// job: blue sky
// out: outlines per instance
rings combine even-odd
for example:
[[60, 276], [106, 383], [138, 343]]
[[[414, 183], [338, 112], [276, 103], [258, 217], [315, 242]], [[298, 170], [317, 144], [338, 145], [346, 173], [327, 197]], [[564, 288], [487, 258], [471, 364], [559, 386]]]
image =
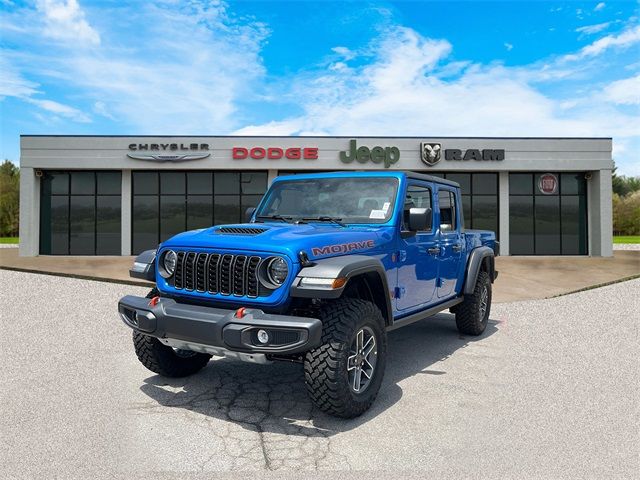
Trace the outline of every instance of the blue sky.
[[640, 176], [640, 25], [638, 1], [380, 2], [154, 1], [124, 2], [112, 1], [40, 0], [34, 1], [0, 0], [0, 60], [1, 158], [19, 159], [19, 134], [212, 134], [488, 136], [613, 136], [614, 156], [620, 173]]

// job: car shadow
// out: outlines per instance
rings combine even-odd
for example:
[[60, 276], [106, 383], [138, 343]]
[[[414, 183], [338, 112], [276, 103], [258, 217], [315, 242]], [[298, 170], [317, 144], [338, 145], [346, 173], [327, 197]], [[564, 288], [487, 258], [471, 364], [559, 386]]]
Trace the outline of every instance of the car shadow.
[[402, 390], [398, 383], [417, 374], [446, 375], [446, 370], [429, 369], [433, 364], [446, 359], [471, 343], [481, 341], [497, 332], [498, 321], [490, 320], [484, 333], [477, 337], [462, 335], [457, 332], [453, 315], [441, 313], [435, 316], [389, 333], [388, 342], [389, 355], [384, 379], [378, 396], [371, 409], [357, 419], [345, 420], [330, 416], [315, 408], [307, 396], [303, 375], [302, 364], [277, 362], [271, 365], [250, 364], [228, 359], [214, 357], [206, 368], [191, 377], [174, 379], [154, 375], [144, 380], [141, 391], [163, 407], [186, 409], [199, 414], [235, 423], [252, 431], [276, 433], [309, 437], [329, 437], [337, 433], [351, 430], [375, 417], [398, 402], [402, 396]]

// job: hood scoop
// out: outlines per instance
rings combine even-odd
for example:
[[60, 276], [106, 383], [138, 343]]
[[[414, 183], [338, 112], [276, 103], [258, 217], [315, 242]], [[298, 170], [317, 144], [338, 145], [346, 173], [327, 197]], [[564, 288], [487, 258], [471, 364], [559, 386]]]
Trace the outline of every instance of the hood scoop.
[[223, 227], [219, 227], [213, 232], [217, 234], [228, 235], [243, 235], [254, 236], [263, 233], [268, 230], [268, 228], [260, 227], [229, 226], [225, 226]]

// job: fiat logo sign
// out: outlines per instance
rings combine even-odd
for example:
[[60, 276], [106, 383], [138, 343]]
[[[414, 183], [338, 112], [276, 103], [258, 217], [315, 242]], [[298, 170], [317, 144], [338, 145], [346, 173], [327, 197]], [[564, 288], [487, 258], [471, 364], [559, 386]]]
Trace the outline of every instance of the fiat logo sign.
[[559, 185], [557, 176], [553, 174], [548, 173], [541, 175], [538, 181], [538, 187], [541, 193], [548, 195], [552, 195], [558, 193], [558, 185]]

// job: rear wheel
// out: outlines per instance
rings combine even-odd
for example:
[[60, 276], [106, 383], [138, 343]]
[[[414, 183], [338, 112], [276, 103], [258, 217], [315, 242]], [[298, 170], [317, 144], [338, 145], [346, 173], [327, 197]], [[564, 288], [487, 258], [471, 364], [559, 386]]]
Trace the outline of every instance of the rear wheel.
[[[194, 374], [206, 366], [211, 356], [206, 354], [185, 350], [174, 349], [161, 343], [157, 338], [133, 331], [133, 342], [136, 354], [140, 362], [148, 369], [157, 374], [168, 377], [182, 377]], [[158, 290], [154, 287], [146, 297], [153, 298], [159, 294]]]
[[462, 334], [477, 335], [482, 334], [486, 328], [490, 313], [492, 293], [491, 284], [489, 274], [485, 271], [479, 272], [473, 294], [465, 296], [464, 301], [456, 306], [457, 308], [455, 314], [457, 328]]
[[352, 418], [360, 415], [368, 409], [375, 399], [380, 388], [386, 364], [387, 339], [382, 316], [378, 308], [370, 302], [358, 299], [344, 298], [328, 304], [323, 308], [320, 316], [323, 323], [322, 345], [306, 353], [304, 361], [305, 381], [309, 395], [316, 406], [327, 413], [344, 418]]

